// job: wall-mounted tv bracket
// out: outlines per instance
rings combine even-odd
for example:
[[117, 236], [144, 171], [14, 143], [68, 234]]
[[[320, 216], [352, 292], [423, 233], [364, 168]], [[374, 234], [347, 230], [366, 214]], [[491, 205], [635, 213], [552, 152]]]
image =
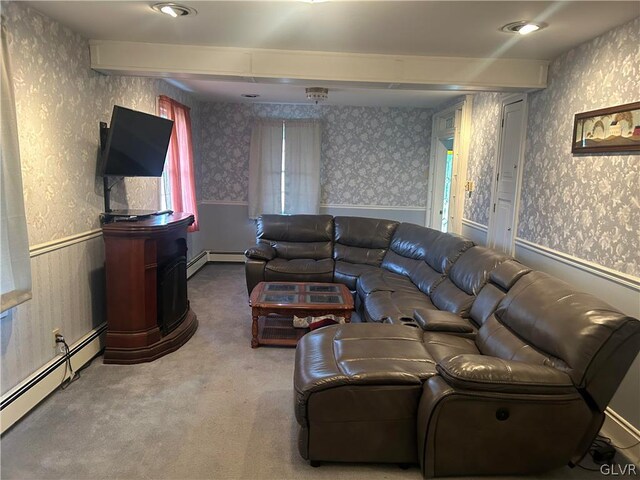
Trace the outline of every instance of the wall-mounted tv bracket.
[[[105, 213], [109, 213], [112, 211], [110, 207], [110, 194], [111, 190], [116, 184], [124, 179], [124, 177], [119, 177], [109, 185], [109, 177], [103, 174], [104, 205], [105, 207]], [[100, 145], [102, 161], [103, 163], [105, 161], [104, 157], [106, 146], [109, 130], [106, 122], [100, 122]]]

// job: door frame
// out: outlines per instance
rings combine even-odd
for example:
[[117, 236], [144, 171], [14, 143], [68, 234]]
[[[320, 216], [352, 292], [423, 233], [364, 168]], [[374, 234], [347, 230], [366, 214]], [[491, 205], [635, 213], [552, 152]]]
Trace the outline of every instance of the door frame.
[[[437, 136], [437, 141], [431, 147], [435, 149], [433, 154], [434, 166], [430, 176], [432, 180], [431, 209], [431, 215], [430, 220], [432, 228], [440, 230], [443, 219], [439, 211], [439, 206], [445, 202], [440, 202], [440, 195], [444, 195], [444, 188], [446, 180], [446, 159], [443, 164], [443, 156], [445, 160], [449, 149], [445, 146], [445, 142], [451, 138], [452, 148], [455, 143], [455, 129], [452, 128], [442, 132], [442, 136]], [[451, 192], [450, 190], [449, 211], [452, 207], [451, 202]], [[453, 170], [452, 172], [452, 181], [453, 179]]]
[[495, 229], [496, 217], [496, 200], [498, 183], [497, 178], [502, 160], [502, 148], [504, 117], [504, 110], [507, 105], [521, 101], [523, 106], [523, 117], [522, 130], [520, 136], [520, 154], [517, 165], [516, 181], [512, 230], [513, 234], [510, 249], [506, 253], [513, 256], [515, 249], [515, 244], [519, 219], [519, 211], [522, 187], [524, 159], [526, 144], [526, 134], [528, 126], [528, 93], [518, 93], [504, 96], [501, 102], [500, 113], [500, 124], [498, 125], [496, 138], [497, 144], [493, 165], [493, 172], [491, 186], [491, 193], [489, 209], [489, 218], [487, 236], [487, 246], [493, 249], [496, 235]]
[[[442, 139], [453, 138], [455, 147], [455, 136], [456, 112], [459, 104], [455, 105], [433, 115], [433, 121], [428, 178], [428, 190], [427, 213], [425, 224], [428, 227], [439, 230], [441, 226], [439, 222], [440, 218], [436, 218], [435, 207], [439, 203], [435, 197], [439, 190], [436, 186], [436, 179], [442, 176], [440, 171], [442, 166], [438, 159], [438, 153]], [[449, 128], [446, 127], [446, 122], [449, 118], [453, 118], [453, 125]]]
[[[462, 230], [462, 221], [464, 210], [465, 191], [464, 190], [467, 174], [468, 156], [471, 133], [472, 95], [465, 95], [463, 99], [455, 104], [443, 110], [434, 113], [432, 123], [431, 144], [428, 169], [427, 190], [427, 206], [425, 218], [425, 226], [439, 230], [441, 226], [434, 222], [434, 206], [436, 202], [434, 198], [435, 191], [434, 184], [435, 174], [438, 165], [436, 160], [437, 144], [443, 137], [454, 137], [454, 155], [452, 169], [450, 208], [449, 232], [460, 234]], [[446, 128], [443, 122], [454, 114], [454, 128]]]

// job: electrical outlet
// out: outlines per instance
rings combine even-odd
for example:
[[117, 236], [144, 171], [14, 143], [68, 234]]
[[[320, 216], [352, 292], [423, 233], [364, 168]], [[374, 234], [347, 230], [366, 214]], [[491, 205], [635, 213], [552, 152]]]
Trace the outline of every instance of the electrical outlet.
[[53, 345], [56, 349], [58, 348], [58, 344], [56, 341], [56, 336], [60, 334], [60, 328], [55, 328], [52, 330], [53, 338]]

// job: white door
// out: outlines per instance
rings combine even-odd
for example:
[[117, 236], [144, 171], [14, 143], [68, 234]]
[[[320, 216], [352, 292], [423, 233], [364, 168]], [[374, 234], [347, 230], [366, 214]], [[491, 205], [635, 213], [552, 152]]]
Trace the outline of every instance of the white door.
[[525, 111], [525, 101], [521, 99], [511, 103], [503, 104], [500, 142], [496, 178], [493, 197], [490, 245], [494, 248], [512, 254], [516, 230], [517, 199], [519, 192], [519, 173], [524, 145]]

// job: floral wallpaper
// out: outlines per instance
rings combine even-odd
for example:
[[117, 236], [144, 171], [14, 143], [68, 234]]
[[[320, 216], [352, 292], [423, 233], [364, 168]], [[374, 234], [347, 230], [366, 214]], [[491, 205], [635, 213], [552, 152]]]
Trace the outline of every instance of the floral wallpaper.
[[[637, 80], [640, 75], [640, 19], [636, 19], [566, 53], [552, 62], [549, 72], [548, 88], [529, 94], [528, 125], [519, 216], [518, 237], [625, 273], [640, 276], [640, 257], [638, 253], [640, 216], [640, 155], [572, 155], [571, 145], [574, 114], [640, 100]], [[488, 225], [491, 181], [500, 116], [500, 94], [480, 93], [473, 98], [472, 139], [467, 178], [476, 182], [476, 189], [465, 205], [465, 218]]]
[[258, 104], [209, 103], [201, 105], [200, 136], [202, 153], [201, 164], [200, 199], [205, 200], [232, 201], [247, 201], [248, 163], [252, 120], [261, 117], [292, 119], [314, 118], [323, 119], [321, 181], [321, 202], [327, 204], [403, 206], [426, 206], [427, 168], [430, 144], [432, 111], [428, 109], [382, 108], [314, 105]]
[[640, 216], [640, 155], [619, 154], [615, 155], [572, 155], [571, 148], [573, 117], [577, 113], [640, 100], [638, 81], [640, 74], [640, 17], [568, 52], [557, 59], [550, 66], [548, 88], [530, 95], [529, 100], [528, 132], [526, 149], [518, 237], [633, 275], [640, 276], [639, 236]]
[[[86, 39], [55, 21], [17, 2], [3, 3], [3, 15], [7, 17], [14, 82], [27, 220], [30, 245], [51, 241], [99, 227], [98, 214], [103, 211], [102, 182], [96, 175], [100, 121], [109, 122], [113, 105], [116, 104], [151, 113], [155, 112], [155, 97], [160, 94], [167, 94], [188, 105], [195, 105], [190, 96], [158, 79], [102, 75], [90, 69], [89, 45]], [[125, 183], [114, 188], [112, 195], [112, 208], [158, 208], [158, 180], [145, 178], [126, 179]]]
[[465, 197], [464, 217], [468, 219], [483, 225], [488, 225], [493, 169], [496, 152], [496, 141], [497, 135], [496, 128], [500, 120], [502, 94], [496, 93], [479, 93], [474, 96], [472, 108], [472, 123], [471, 140], [469, 151], [467, 173], [467, 180], [475, 182], [475, 188], [470, 197]]

